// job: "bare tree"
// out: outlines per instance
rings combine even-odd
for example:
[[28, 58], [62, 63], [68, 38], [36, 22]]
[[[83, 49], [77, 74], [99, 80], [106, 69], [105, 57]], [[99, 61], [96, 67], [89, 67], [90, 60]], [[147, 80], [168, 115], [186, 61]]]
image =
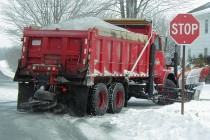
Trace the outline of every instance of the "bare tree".
[[110, 6], [115, 5], [115, 1], [111, 0], [99, 0], [101, 1], [95, 0], [8, 0], [5, 2], [0, 2], [1, 6], [1, 13], [3, 17], [2, 21], [5, 23], [5, 27], [0, 28], [5, 30], [5, 31], [10, 37], [10, 39], [14, 41], [14, 47], [8, 49], [5, 53], [5, 58], [9, 63], [10, 67], [15, 71], [17, 66], [17, 59], [20, 55], [21, 49], [19, 44], [20, 42], [20, 38], [22, 34], [23, 27], [28, 26], [34, 24], [41, 26], [46, 26], [50, 24], [57, 23], [73, 18], [83, 17], [88, 16], [102, 16], [106, 15], [106, 11]]
[[116, 0], [117, 3], [116, 3], [115, 7], [112, 8], [114, 9], [113, 11], [117, 13], [122, 17], [120, 18], [138, 18], [136, 17], [143, 18], [147, 18], [149, 14], [149, 17], [152, 17], [157, 14], [167, 11], [172, 10], [183, 7], [184, 4], [192, 2], [188, 0], [150, 0]]
[[7, 24], [7, 28], [4, 30], [10, 35], [16, 36], [20, 37], [23, 27], [28, 25], [35, 24], [41, 26], [46, 26], [53, 23], [58, 23], [71, 18], [90, 16], [99, 16], [105, 12], [110, 6], [115, 5], [115, 1], [111, 0], [101, 0], [100, 2], [96, 0], [9, 0], [5, 2], [1, 2], [2, 8], [1, 14], [2, 13], [4, 17], [3, 21]]

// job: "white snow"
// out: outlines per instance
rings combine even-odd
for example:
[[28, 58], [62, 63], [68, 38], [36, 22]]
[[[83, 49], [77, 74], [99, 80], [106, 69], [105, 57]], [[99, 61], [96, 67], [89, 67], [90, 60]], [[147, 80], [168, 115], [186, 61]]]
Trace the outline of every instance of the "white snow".
[[206, 9], [192, 13], [194, 16], [198, 16], [208, 14], [210, 14], [210, 8], [208, 8]]
[[199, 98], [201, 99], [199, 100], [208, 100], [209, 99], [210, 101], [210, 85], [208, 84], [209, 85], [204, 85]]
[[7, 87], [9, 88], [3, 87], [0, 85], [0, 102], [4, 102], [17, 101], [17, 96], [18, 92], [16, 88], [14, 87]]
[[9, 67], [9, 66], [6, 60], [1, 60], [0, 63], [0, 70], [4, 75], [9, 77], [11, 78], [15, 77], [13, 76], [15, 75]]
[[118, 30], [123, 31], [129, 31], [125, 29], [114, 25], [106, 22], [103, 20], [99, 18], [93, 17], [82, 17], [84, 18], [72, 19], [68, 20], [64, 22], [62, 22], [58, 24], [53, 24], [45, 27], [41, 27], [43, 28], [41, 29], [54, 30], [57, 28], [61, 30], [88, 30], [89, 28], [100, 27], [106, 27], [106, 28]]
[[[204, 85], [201, 95], [206, 95], [199, 101], [192, 101], [185, 104], [184, 115], [181, 115], [181, 103], [175, 103], [171, 105], [163, 106], [157, 106], [146, 100], [141, 100], [133, 99], [129, 102], [134, 102], [136, 105], [130, 106], [126, 108], [123, 108], [122, 112], [118, 114], [106, 114], [103, 116], [88, 116], [81, 118], [76, 117], [72, 117], [67, 114], [58, 119], [62, 119], [67, 120], [78, 127], [84, 134], [88, 139], [113, 140], [117, 139], [128, 140], [179, 140], [177, 139], [186, 140], [210, 140], [210, 85]], [[17, 89], [12, 89], [0, 86], [0, 102], [11, 101], [15, 101], [17, 98]], [[145, 106], [137, 106], [138, 102], [145, 102]]]
[[[209, 95], [206, 98], [199, 101], [192, 101], [185, 104], [184, 115], [181, 115], [181, 103], [176, 103], [158, 108], [153, 105], [148, 109], [147, 105], [151, 104], [149, 102], [144, 106], [131, 106], [127, 108], [123, 108], [122, 112], [118, 114], [107, 114], [103, 116], [88, 116], [84, 118], [83, 122], [78, 125], [81, 130], [86, 134], [90, 134], [87, 136], [91, 139], [99, 139], [104, 140], [111, 139], [134, 140], [179, 140], [177, 139], [186, 140], [210, 140], [210, 85], [205, 85], [202, 91], [201, 95], [204, 94]], [[82, 120], [74, 117], [67, 116], [63, 117], [73, 123], [82, 121]], [[136, 99], [130, 102], [148, 102], [146, 100], [138, 100]]]
[[123, 114], [124, 115], [119, 115], [110, 119], [110, 123], [115, 126], [122, 130], [122, 134], [124, 134], [127, 139], [132, 136], [132, 139], [146, 139], [150, 140], [155, 139], [161, 140], [184, 139], [188, 140], [195, 139], [199, 139], [206, 140], [210, 138], [210, 111], [209, 107], [210, 103], [206, 101], [201, 101], [197, 102], [193, 101], [185, 104], [185, 114], [184, 116], [180, 114], [181, 110], [181, 107], [179, 103], [173, 104], [174, 105], [165, 106], [159, 109], [148, 109], [142, 110], [134, 109], [130, 109]]

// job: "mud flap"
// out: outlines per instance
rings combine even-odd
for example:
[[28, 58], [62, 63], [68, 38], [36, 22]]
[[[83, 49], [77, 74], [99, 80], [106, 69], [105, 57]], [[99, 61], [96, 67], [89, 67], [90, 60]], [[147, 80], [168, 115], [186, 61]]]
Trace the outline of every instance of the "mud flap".
[[25, 111], [21, 106], [22, 103], [28, 102], [31, 97], [33, 97], [34, 93], [34, 84], [32, 83], [18, 83], [18, 95], [17, 106], [17, 110], [20, 111]]
[[86, 115], [87, 105], [88, 97], [89, 87], [85, 86], [76, 86], [72, 88], [72, 90], [69, 103], [69, 114], [73, 116], [77, 116], [82, 117]]

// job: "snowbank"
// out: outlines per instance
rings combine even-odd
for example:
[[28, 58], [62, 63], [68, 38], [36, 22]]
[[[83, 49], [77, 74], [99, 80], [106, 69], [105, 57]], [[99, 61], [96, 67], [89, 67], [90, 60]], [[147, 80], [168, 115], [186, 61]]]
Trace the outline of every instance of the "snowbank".
[[[118, 114], [107, 114], [103, 116], [88, 116], [82, 119], [78, 118], [72, 117], [65, 115], [64, 118], [72, 123], [76, 123], [84, 134], [88, 135], [87, 137], [91, 139], [112, 140], [118, 139], [127, 140], [179, 140], [177, 139], [186, 140], [209, 140], [210, 136], [210, 98], [206, 98], [205, 100], [196, 101], [192, 101], [185, 104], [184, 115], [181, 115], [181, 103], [175, 103], [171, 105], [157, 107], [152, 104], [149, 109], [148, 103], [142, 103], [143, 106], [130, 106], [127, 108], [123, 108], [122, 112]], [[205, 85], [202, 92], [206, 94], [210, 94], [210, 85]], [[130, 102], [135, 102], [137, 105], [137, 101], [136, 99]], [[142, 100], [138, 100], [138, 102], [147, 102]]]
[[4, 75], [8, 77], [13, 78], [14, 76], [15, 75], [9, 67], [9, 66], [6, 60], [2, 60], [1, 62], [0, 60], [0, 70]]
[[0, 103], [3, 102], [17, 101], [17, 97], [18, 91], [16, 88], [12, 87], [5, 88], [5, 87], [0, 86]]
[[166, 140], [178, 139], [187, 140], [199, 140], [197, 139], [208, 140], [210, 137], [210, 102], [204, 101], [193, 101], [185, 104], [185, 114], [184, 116], [180, 114], [181, 110], [181, 104], [178, 103], [158, 109], [150, 109], [144, 110], [130, 109], [123, 114], [124, 115], [119, 115], [110, 119], [110, 123], [120, 129], [127, 139], [133, 139], [140, 140], [138, 139], [151, 140], [149, 139]]
[[103, 116], [88, 116], [84, 118], [79, 118], [73, 117], [66, 115], [62, 118], [78, 126], [88, 139], [113, 140], [117, 139], [128, 140], [190, 140], [209, 140], [210, 136], [210, 101], [192, 101], [185, 104], [185, 114], [181, 116], [181, 104], [177, 103], [170, 105], [161, 107], [158, 109], [145, 109], [140, 106], [134, 110], [132, 107], [127, 108], [123, 108], [123, 111], [119, 114], [107, 114]]
[[114, 25], [106, 22], [104, 20], [94, 17], [85, 17], [83, 18], [73, 19], [67, 20], [67, 21], [56, 24], [54, 24], [41, 28], [44, 29], [51, 30], [55, 30], [57, 28], [61, 30], [88, 30], [89, 28], [100, 27], [105, 27], [111, 29], [123, 31], [129, 31], [125, 29]]
[[210, 84], [205, 84], [207, 85], [204, 85], [202, 90], [200, 94], [200, 100], [210, 100]]

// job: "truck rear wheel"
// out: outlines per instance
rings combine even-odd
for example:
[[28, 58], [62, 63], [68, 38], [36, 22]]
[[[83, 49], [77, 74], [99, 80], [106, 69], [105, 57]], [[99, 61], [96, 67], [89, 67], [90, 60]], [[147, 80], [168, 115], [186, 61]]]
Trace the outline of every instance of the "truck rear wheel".
[[18, 93], [17, 106], [17, 110], [20, 111], [27, 111], [25, 110], [21, 107], [22, 102], [23, 103], [28, 102], [31, 97], [33, 97], [34, 93], [34, 84], [32, 83], [18, 83]]
[[125, 97], [125, 93], [123, 85], [120, 83], [114, 83], [109, 87], [108, 92], [109, 90], [109, 103], [107, 112], [112, 113], [119, 113], [122, 109], [123, 105], [124, 107]]
[[100, 83], [96, 85], [90, 90], [88, 101], [88, 112], [92, 115], [96, 116], [97, 115], [104, 115], [106, 113], [108, 106], [108, 99], [109, 101], [108, 95], [108, 91], [106, 85], [102, 83]]

